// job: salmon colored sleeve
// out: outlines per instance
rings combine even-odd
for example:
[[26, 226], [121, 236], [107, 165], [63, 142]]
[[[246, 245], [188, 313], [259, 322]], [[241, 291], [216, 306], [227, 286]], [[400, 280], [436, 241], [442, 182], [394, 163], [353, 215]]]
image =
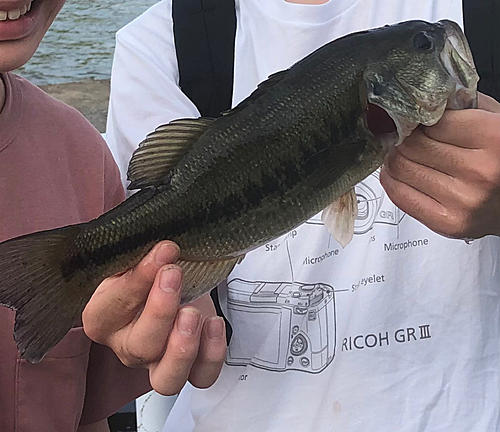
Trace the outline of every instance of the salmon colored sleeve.
[[112, 415], [123, 406], [151, 390], [148, 371], [144, 369], [134, 369], [125, 367], [108, 347], [93, 343], [91, 347], [87, 375], [86, 391], [83, 410], [80, 425], [86, 425], [98, 422]]
[[104, 211], [105, 213], [120, 203], [125, 199], [125, 193], [123, 185], [120, 178], [120, 173], [116, 163], [107, 145], [104, 152]]

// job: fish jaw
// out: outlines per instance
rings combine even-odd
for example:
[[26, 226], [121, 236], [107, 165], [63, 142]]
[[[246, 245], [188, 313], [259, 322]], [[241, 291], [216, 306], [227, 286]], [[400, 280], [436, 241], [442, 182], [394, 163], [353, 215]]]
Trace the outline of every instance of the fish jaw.
[[441, 53], [441, 59], [443, 64], [455, 85], [455, 90], [449, 95], [447, 109], [456, 109], [477, 108], [477, 85], [479, 78], [474, 63], [473, 56], [464, 33], [458, 25], [452, 21], [447, 20], [443, 20], [439, 22], [445, 29], [447, 37], [443, 51]]
[[[384, 133], [373, 134], [383, 148], [387, 151], [392, 147], [401, 144], [405, 138], [411, 134], [414, 129], [418, 126], [419, 121], [415, 116], [410, 114], [416, 109], [416, 103], [412, 95], [399, 83], [393, 74], [389, 79], [387, 71], [365, 71], [364, 80], [366, 91], [362, 91], [362, 98], [366, 98], [366, 102], [361, 103], [366, 106], [365, 121], [368, 129], [373, 133], [366, 118], [368, 114], [370, 104], [380, 108], [393, 121], [395, 128]], [[380, 86], [384, 86], [384, 95], [380, 95]], [[392, 81], [391, 85], [386, 84], [390, 78]], [[391, 104], [388, 99], [393, 99]]]

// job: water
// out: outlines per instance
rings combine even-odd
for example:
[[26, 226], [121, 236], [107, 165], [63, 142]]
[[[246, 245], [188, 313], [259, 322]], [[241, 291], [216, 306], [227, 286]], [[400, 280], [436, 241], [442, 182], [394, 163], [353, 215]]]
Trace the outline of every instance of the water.
[[64, 7], [43, 40], [36, 54], [18, 73], [38, 85], [80, 81], [86, 79], [107, 79], [110, 75], [115, 42], [115, 35], [116, 31], [145, 11], [159, 0], [68, 0]]

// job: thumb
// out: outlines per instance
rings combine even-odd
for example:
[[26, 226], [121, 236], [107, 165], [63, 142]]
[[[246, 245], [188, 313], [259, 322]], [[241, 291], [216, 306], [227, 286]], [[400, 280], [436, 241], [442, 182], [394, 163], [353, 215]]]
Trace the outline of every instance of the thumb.
[[179, 255], [179, 248], [174, 242], [165, 241], [159, 243], [131, 270], [118, 276], [111, 277], [103, 281], [92, 296], [83, 313], [82, 318], [85, 331], [88, 337], [98, 343], [105, 343], [111, 335], [134, 320], [147, 299], [157, 272], [163, 265], [176, 262]]

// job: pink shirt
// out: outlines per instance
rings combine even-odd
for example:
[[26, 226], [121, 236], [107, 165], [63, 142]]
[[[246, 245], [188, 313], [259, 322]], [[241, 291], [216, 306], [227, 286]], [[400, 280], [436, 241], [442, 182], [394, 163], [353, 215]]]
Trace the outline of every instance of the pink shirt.
[[[32, 232], [90, 220], [108, 210], [123, 200], [124, 195], [117, 168], [107, 147], [98, 132], [75, 110], [57, 101], [22, 78], [9, 73], [0, 75], [6, 86], [6, 103], [0, 115], [0, 241]], [[38, 365], [32, 365], [21, 359], [13, 339], [14, 312], [0, 305], [0, 432], [74, 432], [80, 424], [94, 423], [107, 417], [129, 401], [149, 390], [147, 371], [130, 369], [123, 366], [109, 349], [91, 342], [80, 327], [74, 328]]]

